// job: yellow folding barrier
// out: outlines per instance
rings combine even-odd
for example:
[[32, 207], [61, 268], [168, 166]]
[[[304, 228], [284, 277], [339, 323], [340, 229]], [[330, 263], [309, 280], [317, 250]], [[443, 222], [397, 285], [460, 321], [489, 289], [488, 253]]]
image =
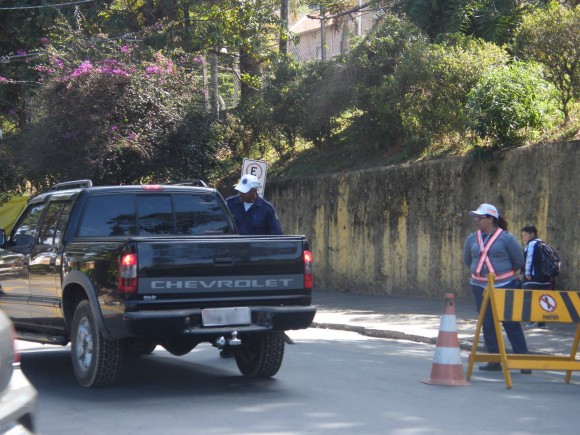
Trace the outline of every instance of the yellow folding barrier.
[[[501, 363], [507, 388], [513, 387], [509, 369], [557, 370], [567, 371], [565, 381], [569, 384], [572, 371], [580, 371], [580, 360], [575, 359], [580, 339], [580, 292], [576, 291], [512, 289], [494, 288], [494, 278], [492, 274], [483, 295], [483, 300], [469, 359], [466, 379], [470, 380], [475, 362], [488, 362]], [[576, 323], [577, 327], [570, 355], [544, 355], [522, 354], [507, 354], [501, 326], [501, 321], [528, 322], [543, 322]], [[479, 338], [486, 310], [489, 302], [492, 310], [499, 350], [499, 354], [477, 352]]]

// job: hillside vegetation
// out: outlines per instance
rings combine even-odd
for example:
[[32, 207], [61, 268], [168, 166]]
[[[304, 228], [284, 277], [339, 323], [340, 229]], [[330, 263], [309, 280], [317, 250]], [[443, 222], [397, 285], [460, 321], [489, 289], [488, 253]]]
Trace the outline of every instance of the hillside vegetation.
[[[580, 87], [580, 7], [576, 0], [549, 3], [539, 0], [462, 2], [443, 0], [436, 7], [428, 0], [374, 0], [363, 6], [379, 17], [369, 33], [349, 42], [350, 50], [335, 59], [299, 63], [286, 54], [284, 46], [291, 36], [278, 1], [203, 0], [199, 2], [178, 0], [170, 7], [162, 0], [152, 0], [135, 8], [120, 0], [80, 5], [72, 9], [15, 9], [0, 15], [0, 129], [4, 132], [0, 148], [0, 202], [13, 193], [39, 190], [57, 181], [89, 177], [97, 184], [168, 182], [199, 177], [218, 185], [237, 175], [243, 158], [265, 159], [271, 163], [270, 178], [299, 176], [372, 167], [471, 153], [484, 160], [494, 150], [535, 142], [577, 139]], [[344, 25], [343, 17], [358, 11], [349, 1], [319, 0], [318, 9], [335, 28]]]

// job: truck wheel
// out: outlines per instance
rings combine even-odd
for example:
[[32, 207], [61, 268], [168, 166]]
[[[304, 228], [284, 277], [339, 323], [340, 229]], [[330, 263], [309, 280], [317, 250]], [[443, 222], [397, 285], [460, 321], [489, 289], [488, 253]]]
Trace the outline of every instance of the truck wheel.
[[113, 340], [105, 339], [100, 333], [91, 312], [89, 302], [85, 300], [78, 305], [73, 318], [71, 340], [71, 353], [73, 369], [78, 382], [82, 387], [102, 387], [114, 384], [119, 376], [122, 366], [125, 346], [122, 340]]
[[279, 332], [273, 332], [264, 334], [255, 338], [243, 339], [241, 347], [234, 352], [236, 363], [241, 373], [245, 376], [251, 378], [266, 378], [274, 376], [279, 370], [281, 366], [284, 354], [285, 342], [283, 333]]

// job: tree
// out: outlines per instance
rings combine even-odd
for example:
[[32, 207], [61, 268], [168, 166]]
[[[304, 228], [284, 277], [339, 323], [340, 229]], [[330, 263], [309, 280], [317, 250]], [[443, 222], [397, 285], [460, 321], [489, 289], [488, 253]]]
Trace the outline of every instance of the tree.
[[491, 137], [497, 146], [504, 147], [516, 144], [519, 140], [536, 137], [538, 129], [548, 129], [552, 127], [554, 120], [558, 119], [554, 86], [544, 79], [542, 71], [536, 64], [516, 62], [511, 64], [489, 69], [470, 93], [467, 106], [470, 113], [471, 127], [482, 137]]
[[405, 13], [409, 20], [414, 23], [433, 39], [437, 38], [442, 35], [460, 32], [467, 36], [471, 36], [501, 45], [510, 41], [514, 31], [519, 25], [522, 16], [525, 12], [538, 7], [544, 0], [405, 0], [392, 4], [391, 0], [378, 0], [379, 4], [394, 11]]
[[357, 42], [347, 56], [347, 63], [356, 87], [355, 94], [357, 108], [361, 110], [361, 116], [356, 117], [356, 123], [369, 132], [369, 140], [373, 136], [384, 145], [387, 137], [393, 138], [400, 132], [401, 122], [393, 93], [392, 82], [392, 76], [406, 53], [417, 44], [423, 46], [429, 41], [416, 25], [387, 13], [378, 23], [374, 29]]
[[39, 91], [33, 100], [30, 126], [22, 139], [22, 151], [20, 159], [26, 169], [28, 177], [38, 185], [57, 180], [81, 178], [90, 178], [99, 183], [115, 184], [148, 181], [174, 181], [181, 178], [207, 177], [216, 165], [215, 153], [208, 141], [209, 126], [205, 112], [203, 94], [199, 81], [198, 58], [185, 54], [175, 61], [161, 52], [136, 45], [123, 45], [102, 35], [92, 39], [76, 38], [76, 44], [51, 52], [50, 62], [42, 66], [41, 71], [46, 74]]
[[33, 0], [5, 0], [0, 3], [0, 63], [0, 129], [3, 123], [8, 123], [15, 132], [27, 123], [27, 103], [35, 90], [39, 75], [34, 66], [43, 61], [44, 51], [49, 44], [58, 45], [64, 42], [58, 30], [62, 25], [78, 28], [81, 20], [85, 23], [85, 30], [88, 34], [95, 30], [94, 23], [99, 13], [112, 0], [104, 0], [73, 5], [69, 2], [55, 2], [63, 5], [55, 7]]
[[521, 26], [516, 33], [513, 46], [514, 54], [524, 60], [530, 59], [538, 62], [545, 66], [546, 75], [560, 93], [561, 110], [564, 114], [564, 123], [567, 124], [571, 121], [569, 108], [571, 100], [580, 97], [580, 6], [568, 7], [555, 3], [550, 3], [546, 9], [539, 10], [525, 16]]
[[204, 0], [192, 2], [191, 0], [176, 0], [172, 1], [160, 0], [135, 1], [113, 0], [111, 7], [101, 14], [101, 24], [105, 31], [111, 34], [123, 34], [128, 38], [136, 38], [156, 49], [179, 49], [189, 52], [218, 55], [220, 65], [231, 65], [235, 56], [239, 61], [241, 84], [241, 100], [248, 99], [258, 91], [261, 71], [277, 53], [276, 39], [280, 37], [280, 30], [284, 28], [283, 17], [279, 17], [280, 2], [275, 0], [255, 0], [251, 1], [229, 0]]
[[[300, 85], [303, 78], [303, 68], [300, 64], [290, 59], [286, 61], [277, 63], [271, 74], [266, 75], [262, 89], [262, 102], [266, 112], [266, 119], [272, 130], [281, 133], [290, 149], [294, 149], [300, 129], [303, 124], [306, 115], [304, 110], [305, 106], [305, 95], [301, 92]], [[280, 144], [278, 148], [281, 155], [283, 148]]]
[[14, 157], [13, 153], [9, 152], [6, 142], [0, 141], [0, 162], [3, 162], [0, 165], [0, 205], [9, 199], [12, 194], [17, 194], [22, 190], [21, 187], [24, 183], [24, 181], [21, 170]]
[[469, 115], [465, 109], [469, 93], [488, 68], [505, 64], [509, 56], [504, 50], [494, 44], [457, 35], [456, 39], [450, 39], [447, 43], [424, 45], [417, 44], [407, 52], [395, 72], [394, 77], [395, 92], [398, 97], [397, 107], [400, 112], [405, 133], [413, 143], [428, 144], [436, 140], [449, 139], [449, 136], [454, 136], [463, 141], [468, 124]]
[[338, 126], [340, 116], [347, 110], [354, 106], [354, 80], [350, 72], [341, 61], [318, 61], [309, 63], [305, 66], [304, 76], [300, 81], [297, 91], [303, 98], [303, 118], [298, 130], [302, 136], [311, 141], [319, 148], [331, 144], [331, 139], [334, 131]]
[[282, 22], [281, 26], [281, 30], [279, 40], [279, 50], [281, 54], [287, 54], [287, 36], [289, 21], [289, 0], [280, 0], [280, 17]]

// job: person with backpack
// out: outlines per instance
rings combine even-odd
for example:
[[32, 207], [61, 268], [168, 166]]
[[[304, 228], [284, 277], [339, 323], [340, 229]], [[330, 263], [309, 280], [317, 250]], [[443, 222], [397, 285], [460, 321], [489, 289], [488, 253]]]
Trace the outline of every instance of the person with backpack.
[[[488, 274], [495, 274], [494, 287], [512, 289], [518, 287], [516, 274], [524, 265], [524, 261], [522, 249], [516, 237], [507, 231], [508, 224], [505, 218], [501, 216], [494, 205], [483, 203], [477, 209], [468, 213], [474, 220], [475, 231], [466, 238], [463, 251], [463, 263], [471, 270], [471, 277], [470, 282], [478, 313], [483, 306], [483, 294], [488, 282]], [[528, 354], [528, 348], [520, 322], [503, 321], [502, 324], [515, 354]], [[482, 326], [485, 345], [487, 352], [497, 354], [499, 350], [492, 310], [488, 302]], [[479, 367], [480, 371], [502, 371], [501, 363], [495, 362], [490, 362]], [[531, 369], [522, 369], [520, 373], [531, 374]]]
[[[538, 236], [537, 227], [530, 225], [521, 229], [522, 238], [525, 244], [524, 253], [524, 258], [525, 262], [522, 275], [522, 279], [523, 289], [546, 290], [554, 289], [555, 276], [559, 270], [559, 259], [554, 249], [541, 240]], [[530, 322], [526, 327], [527, 329], [536, 328], [544, 328], [546, 324], [543, 322]]]

